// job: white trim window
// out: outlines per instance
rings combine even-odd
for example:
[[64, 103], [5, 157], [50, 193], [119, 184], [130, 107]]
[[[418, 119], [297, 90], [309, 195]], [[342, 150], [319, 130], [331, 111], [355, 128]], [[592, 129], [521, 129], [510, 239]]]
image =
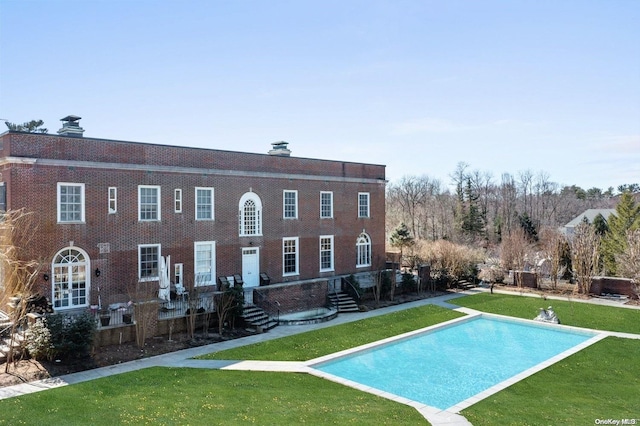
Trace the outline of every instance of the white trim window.
[[327, 191], [322, 191], [320, 194], [320, 218], [333, 218], [333, 192]]
[[59, 182], [57, 185], [57, 199], [58, 223], [85, 223], [85, 184], [81, 183], [67, 183]]
[[195, 285], [198, 286], [215, 285], [216, 267], [215, 259], [216, 253], [216, 245], [215, 241], [207, 241], [203, 242], [194, 242], [194, 267]]
[[138, 201], [139, 221], [161, 221], [160, 197], [161, 191], [160, 186], [138, 185]]
[[319, 250], [320, 252], [320, 272], [326, 272], [334, 270], [334, 237], [335, 236], [331, 235], [320, 236], [319, 242], [320, 244]]
[[52, 295], [53, 307], [57, 309], [67, 309], [88, 306], [88, 297], [90, 286], [90, 274], [86, 273], [91, 270], [90, 268], [89, 259], [85, 252], [75, 247], [70, 247], [62, 250], [55, 255], [52, 264]]
[[174, 212], [177, 213], [182, 213], [182, 189], [174, 189]]
[[371, 250], [371, 241], [369, 235], [363, 232], [359, 236], [357, 240], [356, 246], [357, 250], [357, 260], [356, 267], [366, 267], [371, 266], [372, 251]]
[[256, 194], [252, 192], [246, 192], [241, 198], [239, 202], [239, 236], [245, 236], [262, 235], [262, 205], [260, 197]]
[[366, 218], [370, 217], [370, 194], [367, 192], [359, 192], [358, 195], [358, 218]]
[[283, 190], [283, 217], [286, 219], [298, 219], [298, 191], [294, 190]]
[[214, 188], [206, 187], [195, 187], [195, 220], [214, 220]]
[[292, 237], [290, 238], [283, 238], [283, 276], [291, 276], [299, 274], [299, 258], [298, 253], [299, 237]]
[[113, 214], [117, 213], [117, 187], [109, 187], [108, 190], [108, 210], [109, 214]]
[[174, 284], [177, 286], [183, 286], [184, 288], [183, 275], [183, 264], [181, 263], [175, 263], [174, 266]]
[[161, 244], [142, 244], [138, 246], [138, 275], [140, 281], [153, 281], [159, 279], [159, 261], [161, 254]]

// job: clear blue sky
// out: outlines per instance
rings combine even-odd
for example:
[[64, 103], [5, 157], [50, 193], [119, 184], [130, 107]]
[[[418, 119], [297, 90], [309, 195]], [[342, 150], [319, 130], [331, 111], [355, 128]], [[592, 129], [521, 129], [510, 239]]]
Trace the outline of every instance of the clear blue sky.
[[85, 136], [112, 139], [266, 153], [274, 141], [287, 140], [293, 156], [387, 164], [387, 178], [394, 182], [404, 175], [428, 175], [447, 183], [458, 162], [467, 162], [472, 170], [490, 171], [498, 181], [503, 172], [544, 171], [557, 183], [602, 188], [640, 181], [640, 0], [418, 0], [164, 1], [136, 0], [72, 1], [0, 0], [0, 117], [16, 123], [42, 118], [52, 134], [61, 127], [59, 119], [69, 114], [81, 115]]

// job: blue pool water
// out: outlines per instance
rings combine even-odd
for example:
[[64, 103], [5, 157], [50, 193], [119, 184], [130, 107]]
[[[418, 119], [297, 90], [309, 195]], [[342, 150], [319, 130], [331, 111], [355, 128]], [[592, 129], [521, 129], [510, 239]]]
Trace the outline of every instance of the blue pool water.
[[314, 366], [318, 370], [438, 408], [446, 409], [593, 337], [593, 335], [481, 317], [360, 352]]

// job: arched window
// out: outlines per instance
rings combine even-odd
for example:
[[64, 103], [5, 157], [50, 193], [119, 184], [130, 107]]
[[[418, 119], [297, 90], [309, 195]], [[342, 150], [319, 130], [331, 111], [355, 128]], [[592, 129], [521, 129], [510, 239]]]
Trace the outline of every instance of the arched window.
[[357, 251], [357, 262], [356, 267], [364, 267], [371, 266], [371, 242], [370, 238], [367, 234], [363, 232], [359, 236], [356, 243]]
[[245, 236], [262, 235], [262, 204], [259, 196], [252, 192], [246, 192], [241, 198], [239, 204], [239, 236]]
[[85, 252], [75, 247], [70, 247], [62, 250], [55, 255], [52, 265], [52, 297], [54, 308], [63, 309], [87, 306], [90, 284], [90, 274], [86, 273], [90, 270], [89, 263], [89, 259]]

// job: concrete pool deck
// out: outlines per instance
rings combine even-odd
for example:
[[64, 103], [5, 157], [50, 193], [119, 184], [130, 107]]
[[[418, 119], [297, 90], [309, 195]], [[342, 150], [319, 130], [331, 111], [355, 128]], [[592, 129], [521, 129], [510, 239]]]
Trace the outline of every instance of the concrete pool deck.
[[[237, 369], [252, 371], [269, 371], [313, 373], [314, 369], [309, 366], [309, 362], [245, 361], [195, 360], [191, 358], [201, 355], [292, 335], [381, 315], [420, 306], [432, 304], [450, 309], [456, 309], [467, 314], [478, 314], [478, 312], [467, 308], [462, 308], [447, 302], [456, 298], [489, 290], [476, 289], [429, 298], [369, 311], [343, 314], [328, 322], [295, 326], [276, 327], [269, 332], [174, 352], [115, 365], [98, 368], [33, 382], [0, 388], [0, 400], [92, 380], [112, 375], [119, 374], [156, 366], [173, 367], [220, 369], [226, 370]], [[382, 392], [379, 395], [416, 408], [424, 417], [434, 425], [470, 425], [464, 417], [452, 411], [435, 409], [411, 400]], [[598, 334], [629, 338], [640, 339], [640, 335], [612, 332], [594, 331]], [[597, 299], [590, 302], [584, 302], [618, 307], [622, 307], [620, 304], [606, 300]], [[559, 300], [570, 300], [567, 298], [552, 298]], [[471, 405], [473, 401], [467, 400], [469, 404], [462, 408]], [[571, 297], [570, 301], [578, 301]], [[640, 309], [634, 306], [630, 309]], [[458, 405], [454, 408], [458, 412]]]

